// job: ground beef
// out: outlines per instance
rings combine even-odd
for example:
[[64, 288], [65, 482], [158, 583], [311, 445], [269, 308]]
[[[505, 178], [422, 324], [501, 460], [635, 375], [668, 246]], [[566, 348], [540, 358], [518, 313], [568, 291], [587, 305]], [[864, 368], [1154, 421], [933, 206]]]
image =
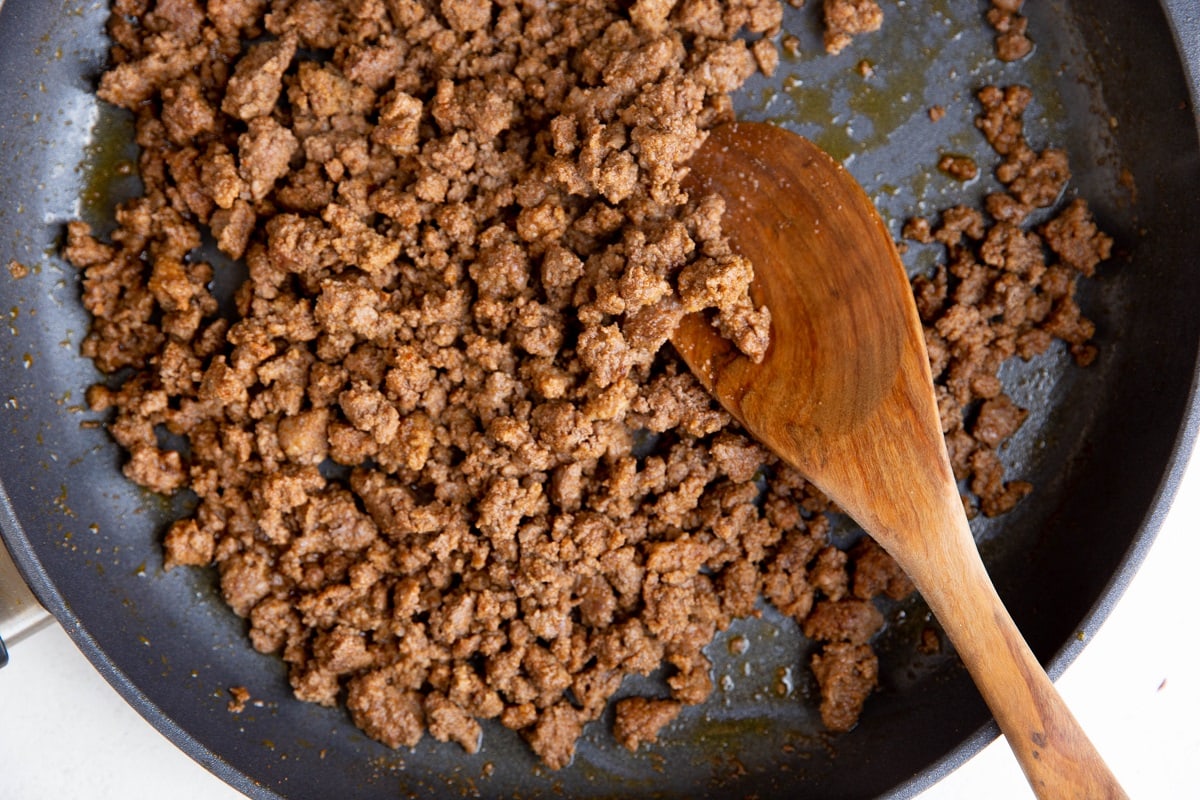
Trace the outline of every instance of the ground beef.
[[582, 732], [584, 720], [580, 712], [564, 701], [555, 704], [540, 715], [536, 723], [528, 728], [526, 737], [531, 747], [551, 769], [557, 769], [567, 766], [573, 757], [576, 742]]
[[[420, 740], [426, 727], [420, 693], [410, 688], [402, 688], [402, 680], [397, 681], [383, 671], [375, 670], [353, 678], [347, 684], [346, 706], [350, 711], [355, 723], [368, 735], [391, 747], [414, 747]], [[393, 669], [385, 671], [393, 673], [398, 671]]]
[[873, 603], [855, 599], [837, 600], [823, 600], [804, 618], [803, 629], [806, 636], [817, 641], [845, 641], [857, 644], [865, 644], [883, 627], [883, 616]]
[[823, 0], [823, 10], [825, 23], [824, 46], [827, 53], [838, 54], [847, 47], [854, 36], [879, 30], [883, 21], [883, 12], [876, 0]]
[[853, 596], [861, 600], [872, 600], [881, 595], [900, 601], [913, 591], [913, 585], [908, 577], [894, 560], [877, 544], [871, 538], [863, 538], [850, 552], [854, 567], [852, 590]]
[[972, 158], [965, 156], [947, 154], [938, 161], [938, 169], [959, 181], [970, 181], [978, 176], [978, 167]]
[[239, 714], [244, 711], [251, 696], [249, 690], [243, 686], [233, 686], [229, 688], [229, 693], [231, 697], [227, 707], [230, 713]]
[[[830, 545], [827, 500], [743, 433], [664, 345], [684, 312], [707, 309], [721, 331], [755, 358], [767, 348], [770, 316], [748, 300], [751, 265], [730, 255], [720, 228], [721, 202], [681, 191], [682, 169], [710, 127], [731, 117], [729, 94], [754, 72], [775, 70], [781, 3], [771, 0], [548, 4], [467, 0], [375, 3], [117, 0], [110, 25], [113, 67], [101, 78], [99, 95], [135, 114], [143, 194], [119, 206], [110, 240], [100, 242], [82, 222], [68, 225], [65, 255], [82, 270], [82, 301], [94, 320], [82, 349], [113, 381], [87, 393], [128, 455], [126, 475], [157, 492], [193, 491], [197, 509], [165, 534], [165, 567], [216, 565], [225, 601], [247, 621], [254, 648], [283, 657], [297, 698], [325, 705], [344, 701], [356, 725], [389, 747], [414, 747], [425, 734], [477, 751], [485, 718], [517, 731], [552, 769], [568, 765], [585, 724], [599, 718], [627, 675], [665, 672], [667, 696], [616, 703], [616, 739], [633, 750], [713, 688], [707, 643], [765, 597], [816, 639], [822, 717], [832, 730], [849, 730], [878, 678], [870, 641], [884, 622], [874, 598], [903, 598], [912, 588], [888, 555], [867, 540], [846, 553]], [[1069, 173], [1058, 151], [1032, 152], [1020, 131], [1027, 92], [985, 91], [980, 126], [1005, 158], [993, 227], [976, 210], [954, 209], [910, 231], [948, 246], [949, 262], [916, 286], [955, 466], [989, 514], [1015, 502], [1026, 485], [1004, 481], [997, 450], [1024, 418], [994, 377], [1005, 357], [1036, 354], [1058, 336], [1085, 362], [1092, 328], [1071, 300], [1076, 274], [1090, 274], [1112, 245], [1078, 203], [1033, 233], [1020, 226], [1031, 210], [1055, 202]], [[878, 4], [827, 0], [823, 8], [834, 48], [881, 22]], [[198, 249], [208, 234], [248, 275], [227, 297]]]
[[828, 729], [837, 732], [850, 731], [857, 722], [866, 699], [876, 686], [878, 678], [878, 659], [869, 645], [846, 642], [837, 642], [828, 645], [812, 656], [811, 665], [819, 685], [821, 698], [819, 710], [823, 722]]
[[635, 750], [644, 742], [651, 743], [656, 741], [660, 730], [675, 719], [682, 708], [682, 704], [673, 700], [658, 700], [636, 697], [618, 701], [615, 705], [614, 735], [618, 742], [631, 750]]
[[997, 57], [1002, 61], [1008, 62], [1020, 60], [1033, 51], [1033, 43], [1026, 35], [1028, 19], [1019, 13], [1025, 0], [991, 0], [992, 7], [987, 14], [987, 20], [996, 32], [995, 47]]
[[995, 173], [1006, 189], [985, 198], [990, 221], [978, 210], [960, 206], [945, 210], [936, 224], [920, 217], [906, 222], [903, 236], [922, 243], [938, 242], [946, 247], [946, 262], [913, 281], [936, 385], [943, 428], [956, 477], [967, 480], [969, 512], [994, 516], [1008, 511], [1034, 488], [1025, 481], [1006, 481], [999, 452], [1029, 414], [1005, 394], [997, 374], [1001, 365], [1015, 354], [1027, 360], [1046, 351], [1056, 339], [1066, 343], [1076, 362], [1084, 366], [1095, 359], [1094, 326], [1081, 312], [1074, 298], [1077, 280], [1094, 274], [1097, 265], [1111, 256], [1112, 239], [1098, 229], [1085, 200], [1077, 197], [1036, 230], [1029, 230], [1028, 219], [1035, 210], [1055, 205], [1071, 176], [1065, 153], [1054, 148], [1036, 152], [1024, 137], [1023, 114], [1033, 98], [1029, 88], [986, 86], [977, 93], [982, 110], [975, 122], [1002, 160]]

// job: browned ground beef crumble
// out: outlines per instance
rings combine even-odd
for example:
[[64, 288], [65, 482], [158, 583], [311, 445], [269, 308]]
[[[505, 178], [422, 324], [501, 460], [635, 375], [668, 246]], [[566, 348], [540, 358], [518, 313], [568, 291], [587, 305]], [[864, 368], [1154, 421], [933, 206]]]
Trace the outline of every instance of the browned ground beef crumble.
[[[135, 113], [144, 195], [121, 205], [110, 241], [96, 240], [83, 222], [69, 225], [66, 256], [83, 270], [83, 301], [95, 320], [83, 348], [101, 370], [128, 376], [88, 392], [93, 409], [112, 409], [111, 434], [129, 453], [125, 474], [156, 492], [194, 491], [199, 506], [165, 534], [165, 567], [217, 565], [223, 593], [259, 651], [282, 653], [297, 698], [330, 706], [342, 700], [365, 733], [392, 747], [413, 746], [426, 734], [477, 751], [485, 718], [519, 731], [551, 768], [569, 764], [583, 725], [599, 716], [625, 676], [666, 668], [669, 696], [618, 701], [614, 735], [632, 750], [713, 689], [705, 645], [764, 596], [821, 645], [812, 663], [828, 728], [849, 730], [878, 679], [871, 639], [884, 624], [875, 597], [904, 598], [912, 587], [890, 558], [867, 538], [846, 553], [829, 544], [828, 502], [742, 432], [663, 345], [683, 312], [712, 308], [716, 325], [753, 357], [766, 347], [769, 316], [748, 301], [751, 266], [731, 253], [720, 231], [721, 202], [680, 192], [680, 170], [710, 127], [732, 117], [729, 95], [755, 70], [774, 70], [782, 5], [764, 0], [539, 3], [518, 1], [116, 0], [109, 26], [115, 47], [99, 96]], [[1091, 273], [1110, 247], [1079, 200], [1035, 233], [1020, 226], [1031, 210], [1055, 202], [1069, 174], [1060, 151], [1033, 152], [1020, 131], [1027, 90], [986, 88], [979, 125], [1002, 156], [1005, 191], [987, 200], [994, 223], [966, 207], [908, 225], [905, 234], [947, 245], [947, 265], [915, 283], [954, 464], [988, 515], [1010, 508], [1030, 487], [1004, 479], [997, 451], [1026, 416], [1003, 392], [995, 372], [1009, 356], [1031, 357], [1062, 337], [1081, 363], [1092, 358], [1091, 326], [1071, 299], [1077, 275]], [[215, 269], [193, 255], [206, 235], [249, 272], [226, 316], [209, 288]], [[869, 3], [825, 2], [846, 33], [878, 27]], [[162, 446], [163, 430], [187, 442], [184, 452]]]
[[1033, 49], [1033, 43], [1027, 36], [1028, 19], [1020, 13], [1025, 0], [991, 0], [991, 7], [987, 14], [987, 21], [996, 30], [995, 48], [997, 57], [1001, 60], [1008, 62], [1020, 60], [1030, 54]]
[[837, 54], [849, 46], [854, 36], [879, 30], [883, 21], [883, 11], [876, 0], [823, 0], [823, 13], [825, 25], [824, 46], [827, 53]]

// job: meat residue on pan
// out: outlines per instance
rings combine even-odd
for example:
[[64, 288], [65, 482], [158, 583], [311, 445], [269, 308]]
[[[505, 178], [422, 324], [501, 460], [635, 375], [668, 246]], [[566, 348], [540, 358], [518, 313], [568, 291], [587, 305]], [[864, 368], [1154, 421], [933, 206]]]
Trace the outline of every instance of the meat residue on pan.
[[[518, 731], [550, 768], [568, 765], [584, 725], [598, 718], [626, 676], [666, 669], [666, 695], [617, 701], [614, 734], [629, 749], [654, 740], [685, 704], [703, 703], [714, 687], [704, 647], [736, 617], [755, 614], [760, 597], [794, 619], [818, 646], [811, 665], [821, 689], [821, 718], [832, 731], [850, 730], [878, 679], [872, 640], [885, 623], [874, 599], [906, 597], [912, 585], [869, 538], [844, 551], [829, 543], [828, 501], [748, 437], [704, 391], [665, 343], [682, 313], [701, 310], [751, 357], [765, 350], [770, 316], [748, 300], [751, 264], [731, 253], [720, 229], [721, 201], [680, 191], [681, 169], [711, 126], [732, 118], [730, 96], [754, 71], [775, 69], [782, 10], [778, 0], [535, 3], [462, 0], [384, 2], [117, 0], [108, 26], [115, 46], [98, 94], [135, 114], [144, 193], [118, 207], [115, 231], [102, 242], [82, 222], [69, 225], [66, 257], [83, 271], [83, 301], [94, 320], [82, 350], [114, 381], [88, 391], [91, 408], [111, 412], [110, 434], [128, 453], [125, 475], [155, 492], [193, 491], [199, 505], [165, 534], [165, 567], [216, 565], [225, 601], [248, 622], [252, 646], [285, 659], [299, 700], [346, 707], [365, 733], [392, 747], [413, 746], [426, 734], [478, 751], [483, 718]], [[963, 206], [907, 225], [905, 235], [946, 245], [945, 265], [914, 281], [955, 468], [985, 515], [1010, 509], [1031, 487], [1004, 477], [997, 450], [1025, 418], [995, 375], [1006, 358], [1034, 356], [1063, 338], [1081, 364], [1093, 358], [1092, 327], [1072, 300], [1077, 277], [1090, 274], [1112, 246], [1078, 199], [1035, 231], [1023, 224], [1032, 210], [1055, 204], [1070, 174], [1061, 151], [1034, 152], [1021, 133], [1027, 89], [987, 87], [978, 124], [1003, 159], [986, 214]], [[248, 273], [226, 310], [210, 289], [216, 269], [195, 254], [207, 239]], [[870, 30], [876, 3], [824, 2], [846, 34]]]

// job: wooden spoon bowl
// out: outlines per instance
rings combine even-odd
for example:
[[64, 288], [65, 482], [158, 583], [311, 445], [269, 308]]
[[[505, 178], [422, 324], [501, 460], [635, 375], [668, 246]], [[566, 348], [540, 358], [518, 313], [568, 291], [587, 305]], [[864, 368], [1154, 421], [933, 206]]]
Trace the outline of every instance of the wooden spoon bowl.
[[976, 549], [945, 447], [922, 330], [907, 276], [888, 231], [865, 192], [842, 166], [804, 138], [767, 124], [741, 123], [717, 128], [692, 160], [687, 187], [694, 193], [718, 193], [726, 202], [724, 225], [734, 248], [755, 264], [754, 300], [772, 311], [772, 340], [764, 359], [757, 364], [734, 349], [700, 313], [685, 318], [671, 341], [698, 378], [747, 431], [807, 477], [884, 547], [910, 576], [947, 633], [1008, 740], [1037, 796], [1041, 798], [1117, 798], [1126, 796], [1036, 660], [995, 592]]

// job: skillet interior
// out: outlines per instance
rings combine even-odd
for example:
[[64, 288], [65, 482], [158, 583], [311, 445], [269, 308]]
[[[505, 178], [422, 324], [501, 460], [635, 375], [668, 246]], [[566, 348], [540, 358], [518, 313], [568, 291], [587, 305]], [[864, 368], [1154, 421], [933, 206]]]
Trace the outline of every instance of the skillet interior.
[[[115, 199], [137, 185], [114, 169], [128, 153], [123, 119], [99, 107], [90, 93], [105, 56], [101, 5], [10, 0], [0, 5], [0, 268], [13, 258], [35, 269], [26, 279], [0, 278], [12, 332], [0, 347], [4, 432], [2, 518], [5, 539], [35, 591], [98, 667], [139, 710], [191, 755], [252, 796], [363, 798], [443, 794], [449, 789], [489, 796], [735, 796], [809, 793], [821, 797], [908, 796], [923, 784], [922, 771], [965, 757], [988, 713], [953, 657], [919, 658], [913, 648], [925, 614], [919, 603], [895, 610], [881, 650], [882, 688], [854, 733], [829, 740], [799, 697], [812, 692], [795, 627], [773, 615], [734, 627], [753, 642], [748, 656], [733, 657], [719, 639], [712, 649], [718, 675], [731, 677], [732, 688], [680, 716], [659, 745], [629, 757], [598, 724], [589, 729], [572, 768], [554, 774], [539, 767], [514, 735], [490, 725], [478, 756], [427, 740], [414, 752], [394, 753], [358, 734], [343, 713], [292, 701], [281, 662], [250, 650], [240, 621], [218, 600], [213, 573], [191, 570], [162, 573], [157, 537], [176, 509], [128, 484], [119, 472], [120, 454], [83, 406], [83, 389], [98, 377], [77, 349], [87, 328], [74, 271], [55, 256], [64, 222], [81, 214], [99, 221]], [[787, 30], [800, 36], [807, 54], [741, 95], [744, 115], [789, 123], [844, 159], [897, 229], [914, 208], [928, 213], [986, 192], [988, 181], [964, 188], [929, 168], [943, 151], [971, 153], [984, 166], [995, 160], [973, 128], [972, 90], [988, 82], [1028, 82], [1039, 100], [1027, 127], [1034, 146], [1066, 145], [1077, 177], [1071, 188], [1086, 197], [1122, 251], [1082, 299], [1098, 326], [1102, 358], [1086, 372], [1069, 368], [1062, 352], [1010, 369], [1005, 378], [1017, 401], [1036, 410], [1006, 455], [1040, 489], [1013, 513], [975, 527], [999, 589], [1037, 654], [1061, 670], [1082, 645], [1076, 637], [1091, 609], [1121, 590], [1109, 584], [1132, 546], [1147, 539], [1186, 416], [1200, 330], [1197, 211], [1200, 153], [1184, 80], [1164, 17], [1135, 1], [1030, 3], [1031, 29], [1039, 50], [1023, 64], [1004, 66], [990, 58], [990, 37], [980, 19], [987, 3], [910, 2], [890, 8], [883, 36], [865, 38], [839, 57], [816, 56], [816, 14], [789, 10]], [[244, 684], [264, 706], [229, 715], [227, 688]], [[914, 248], [907, 256], [913, 270], [929, 264], [933, 254]], [[865, 81], [854, 67], [864, 56], [875, 63], [875, 77]], [[925, 113], [936, 102], [950, 113], [935, 127]], [[1132, 175], [1136, 204], [1121, 176]]]

